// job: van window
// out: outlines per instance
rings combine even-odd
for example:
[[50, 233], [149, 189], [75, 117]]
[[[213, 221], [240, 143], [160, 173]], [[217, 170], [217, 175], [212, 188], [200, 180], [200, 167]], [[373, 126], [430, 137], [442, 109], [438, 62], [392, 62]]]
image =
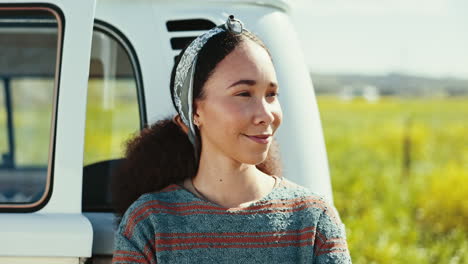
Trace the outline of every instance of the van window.
[[105, 211], [110, 208], [110, 178], [114, 169], [118, 164], [123, 155], [125, 142], [141, 129], [142, 125], [145, 123], [143, 105], [139, 100], [142, 96], [142, 87], [138, 64], [135, 53], [129, 43], [120, 32], [108, 25], [97, 22], [93, 33], [87, 103], [83, 180], [83, 211]]
[[52, 149], [53, 123], [55, 113], [56, 87], [58, 78], [56, 68], [60, 53], [60, 34], [62, 30], [60, 18], [54, 10], [44, 7], [0, 7], [0, 208], [29, 208], [34, 207], [42, 203], [47, 195], [51, 180], [48, 172], [53, 153]]

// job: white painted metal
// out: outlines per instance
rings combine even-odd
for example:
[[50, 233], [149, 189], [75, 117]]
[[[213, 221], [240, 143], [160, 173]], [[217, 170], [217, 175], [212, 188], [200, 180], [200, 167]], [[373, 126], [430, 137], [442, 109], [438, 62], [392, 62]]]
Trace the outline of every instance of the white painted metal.
[[85, 263], [78, 258], [64, 257], [0, 257], [0, 264], [32, 264], [30, 263], [39, 264], [80, 264]]
[[[32, 3], [51, 4], [57, 6], [65, 16], [65, 24], [60, 73], [58, 108], [55, 145], [55, 157], [53, 171], [53, 186], [52, 195], [48, 203], [40, 211], [33, 213], [0, 213], [0, 256], [20, 257], [14, 261], [22, 261], [27, 257], [63, 257], [64, 263], [73, 263], [78, 261], [80, 257], [91, 257], [92, 239], [92, 229], [89, 220], [81, 214], [81, 194], [86, 102], [92, 30], [95, 4], [95, 0], [43, 0], [39, 1], [31, 0], [2, 0], [0, 3], [18, 3], [25, 4]], [[44, 258], [39, 258], [34, 263], [40, 262]]]
[[[273, 7], [280, 9], [284, 12], [289, 12], [294, 1], [290, 0], [206, 0], [202, 2], [204, 3], [203, 7], [207, 7], [220, 4], [228, 8], [232, 6], [239, 5], [250, 6]], [[189, 8], [196, 7], [200, 7], [200, 2], [196, 0], [181, 0], [177, 1], [180, 5], [189, 6]], [[174, 1], [168, 0], [153, 0], [153, 2], [158, 2], [155, 4], [161, 4], [165, 3], [174, 4]]]
[[86, 257], [91, 256], [92, 228], [87, 218], [80, 214], [41, 214], [37, 213], [27, 214], [22, 214], [4, 213], [0, 215], [0, 256], [19, 257]]
[[45, 213], [81, 213], [81, 188], [76, 186], [82, 186], [82, 176], [86, 107], [87, 91], [92, 31], [95, 4], [94, 0], [82, 0], [78, 1], [68, 0], [50, 1], [62, 9], [66, 20], [60, 76], [58, 110], [57, 120], [54, 168], [54, 178], [52, 196], [49, 202], [40, 212]]

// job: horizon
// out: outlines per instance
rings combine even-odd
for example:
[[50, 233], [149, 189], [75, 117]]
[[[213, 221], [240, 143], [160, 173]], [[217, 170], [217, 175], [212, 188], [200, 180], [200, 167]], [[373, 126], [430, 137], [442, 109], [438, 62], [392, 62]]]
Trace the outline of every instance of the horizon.
[[405, 72], [386, 72], [382, 73], [366, 72], [325, 72], [315, 71], [309, 70], [309, 74], [329, 75], [340, 76], [348, 75], [368, 77], [385, 77], [393, 75], [398, 75], [407, 77], [412, 78], [422, 78], [438, 80], [449, 79], [451, 80], [466, 81], [468, 82], [468, 76], [466, 77], [441, 76], [433, 76], [421, 74], [417, 74]]

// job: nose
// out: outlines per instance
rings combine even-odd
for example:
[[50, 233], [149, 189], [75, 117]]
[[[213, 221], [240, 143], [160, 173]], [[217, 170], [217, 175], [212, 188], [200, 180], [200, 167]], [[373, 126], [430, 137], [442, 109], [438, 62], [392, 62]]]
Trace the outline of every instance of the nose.
[[255, 113], [254, 120], [254, 124], [258, 125], [262, 124], [263, 125], [269, 126], [275, 119], [274, 111], [275, 107], [270, 103], [268, 103], [265, 99], [261, 99], [263, 100], [258, 101]]

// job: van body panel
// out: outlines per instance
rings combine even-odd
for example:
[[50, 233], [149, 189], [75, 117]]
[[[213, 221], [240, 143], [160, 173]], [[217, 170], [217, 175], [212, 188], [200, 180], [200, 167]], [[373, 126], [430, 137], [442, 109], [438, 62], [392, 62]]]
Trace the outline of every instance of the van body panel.
[[91, 257], [92, 228], [90, 223], [87, 218], [80, 214], [49, 214], [31, 213], [27, 214], [17, 213], [0, 214], [0, 256], [21, 257]]
[[91, 256], [92, 242], [92, 226], [88, 219], [81, 214], [81, 194], [86, 104], [86, 97], [91, 45], [92, 27], [94, 19], [95, 0], [55, 0], [37, 1], [25, 0], [19, 1], [11, 0], [5, 1], [1, 0], [0, 4], [8, 4], [12, 6], [19, 4], [23, 7], [42, 5], [47, 5], [59, 10], [63, 17], [62, 25], [63, 29], [60, 58], [56, 66], [58, 71], [56, 85], [54, 107], [55, 114], [51, 124], [51, 146], [49, 154], [49, 178], [52, 173], [49, 199], [41, 209], [35, 212], [15, 213], [0, 213], [0, 256], [9, 257], [0, 259], [2, 262], [15, 263], [32, 263], [47, 262], [51, 256], [53, 260], [47, 263], [78, 263], [81, 258]]
[[55, 132], [56, 131], [53, 173], [53, 186], [52, 195], [46, 206], [39, 211], [42, 213], [81, 213], [81, 188], [76, 187], [82, 185], [82, 175], [86, 108], [87, 88], [91, 47], [91, 40], [95, 6], [95, 0], [83, 0], [77, 1], [70, 0], [66, 1], [49, 1], [61, 9], [65, 18], [65, 29], [63, 41], [58, 101]]
[[84, 263], [84, 260], [78, 258], [66, 257], [0, 257], [0, 264], [32, 264], [30, 263], [39, 264], [80, 264]]

